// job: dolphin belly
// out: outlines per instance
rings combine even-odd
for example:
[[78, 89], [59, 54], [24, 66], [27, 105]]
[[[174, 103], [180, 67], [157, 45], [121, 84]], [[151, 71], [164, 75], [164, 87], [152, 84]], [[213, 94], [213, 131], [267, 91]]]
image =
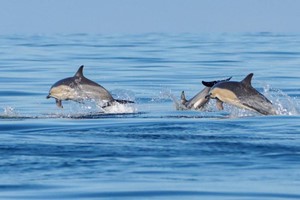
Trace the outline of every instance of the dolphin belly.
[[70, 87], [66, 85], [62, 85], [55, 87], [51, 88], [50, 94], [46, 97], [48, 98], [52, 97], [59, 100], [73, 100], [77, 98], [78, 97], [76, 89]]

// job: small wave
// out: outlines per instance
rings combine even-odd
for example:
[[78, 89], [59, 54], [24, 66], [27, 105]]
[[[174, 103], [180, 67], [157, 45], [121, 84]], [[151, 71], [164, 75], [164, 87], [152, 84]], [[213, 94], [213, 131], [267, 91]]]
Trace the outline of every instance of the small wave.
[[[169, 186], [165, 189], [158, 189], [155, 187], [148, 187], [148, 189], [141, 189], [137, 190], [129, 189], [100, 190], [94, 190], [88, 189], [80, 184], [74, 186], [72, 185], [58, 185], [20, 184], [11, 185], [7, 184], [2, 184], [0, 187], [0, 192], [7, 192], [6, 199], [298, 199], [300, 198], [300, 194], [291, 192], [268, 192], [268, 190], [254, 191], [245, 191], [247, 192], [240, 191], [212, 190], [214, 191], [207, 190], [181, 189], [174, 189]], [[22, 193], [22, 198], [20, 197], [19, 193]]]

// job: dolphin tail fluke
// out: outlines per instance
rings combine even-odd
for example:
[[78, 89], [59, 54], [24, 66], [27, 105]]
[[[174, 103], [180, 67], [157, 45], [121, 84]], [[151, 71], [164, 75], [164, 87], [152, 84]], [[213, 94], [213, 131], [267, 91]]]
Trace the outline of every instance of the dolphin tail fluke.
[[115, 99], [115, 101], [121, 104], [125, 104], [136, 103], [134, 101], [126, 100]]
[[184, 106], [186, 102], [187, 102], [184, 91], [182, 91], [181, 96], [181, 102]]
[[202, 81], [202, 84], [207, 87], [212, 87], [216, 84], [220, 82], [224, 82], [228, 81], [233, 77], [229, 77], [229, 78], [222, 80], [211, 81], [207, 82], [208, 81]]
[[218, 82], [214, 81], [209, 82], [205, 81], [202, 81], [202, 84], [207, 87], [212, 87]]

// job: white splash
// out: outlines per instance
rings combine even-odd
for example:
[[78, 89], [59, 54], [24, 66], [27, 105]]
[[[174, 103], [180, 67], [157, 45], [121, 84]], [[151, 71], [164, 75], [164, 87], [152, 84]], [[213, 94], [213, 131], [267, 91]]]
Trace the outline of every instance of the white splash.
[[3, 112], [2, 117], [18, 117], [19, 115], [18, 114], [13, 107], [9, 106], [7, 106], [3, 108], [4, 111]]
[[278, 89], [272, 89], [269, 85], [265, 85], [263, 94], [272, 102], [276, 110], [278, 115], [298, 115], [300, 106], [298, 102], [297, 98], [292, 98], [282, 91]]
[[118, 114], [123, 113], [121, 114], [126, 113], [136, 113], [138, 111], [136, 105], [132, 104], [126, 104], [114, 103], [114, 105], [103, 108], [99, 107], [99, 109], [103, 111], [104, 113], [108, 113], [110, 114], [114, 113]]

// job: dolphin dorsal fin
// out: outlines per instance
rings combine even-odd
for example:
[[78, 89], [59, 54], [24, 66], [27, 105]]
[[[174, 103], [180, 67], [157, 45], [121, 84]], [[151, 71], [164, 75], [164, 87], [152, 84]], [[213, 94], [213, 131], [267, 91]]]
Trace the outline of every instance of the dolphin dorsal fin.
[[84, 65], [81, 65], [78, 70], [74, 76], [77, 77], [83, 77], [83, 71]]
[[247, 86], [251, 86], [251, 81], [254, 74], [252, 73], [251, 73], [247, 75], [241, 82]]

